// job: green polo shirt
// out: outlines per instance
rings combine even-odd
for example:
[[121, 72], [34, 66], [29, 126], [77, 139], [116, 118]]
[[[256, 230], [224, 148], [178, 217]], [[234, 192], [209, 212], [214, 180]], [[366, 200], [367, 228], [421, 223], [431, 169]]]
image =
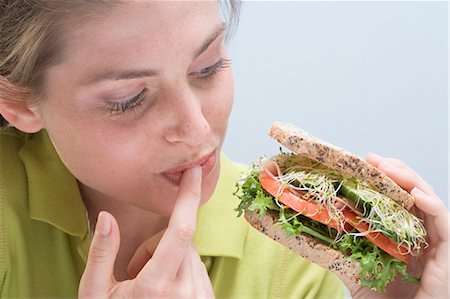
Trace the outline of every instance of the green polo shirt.
[[[53, 298], [76, 297], [79, 281], [84, 269], [90, 243], [90, 234], [86, 211], [75, 179], [66, 168], [55, 151], [45, 130], [35, 134], [25, 134], [11, 128], [0, 131], [0, 298]], [[222, 155], [221, 160], [222, 165], [220, 179], [214, 195], [199, 211], [197, 232], [194, 240], [206, 266], [217, 298], [344, 298], [344, 287], [335, 275], [307, 261], [250, 227], [243, 218], [237, 218], [234, 209], [239, 201], [232, 195], [235, 183], [243, 168]]]

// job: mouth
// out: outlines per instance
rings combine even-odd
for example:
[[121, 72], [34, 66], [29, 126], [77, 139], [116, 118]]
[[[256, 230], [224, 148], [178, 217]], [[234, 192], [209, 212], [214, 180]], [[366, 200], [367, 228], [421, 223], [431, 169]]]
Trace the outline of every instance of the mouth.
[[192, 167], [196, 166], [200, 166], [202, 169], [202, 178], [208, 175], [214, 170], [217, 160], [217, 149], [212, 152], [198, 159], [195, 159], [194, 161], [181, 164], [173, 168], [163, 172], [162, 175], [167, 180], [176, 185], [179, 185], [182, 176], [185, 170]]

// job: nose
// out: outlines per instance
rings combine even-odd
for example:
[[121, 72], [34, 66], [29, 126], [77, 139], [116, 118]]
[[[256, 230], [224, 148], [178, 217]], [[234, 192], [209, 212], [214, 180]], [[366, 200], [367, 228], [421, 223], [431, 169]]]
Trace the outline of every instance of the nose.
[[179, 96], [172, 97], [171, 106], [172, 113], [169, 114], [172, 119], [169, 121], [169, 125], [165, 134], [165, 139], [171, 143], [183, 143], [191, 147], [195, 147], [204, 144], [209, 138], [211, 131], [210, 124], [205, 116], [201, 97], [193, 93], [190, 89], [187, 88], [177, 94]]

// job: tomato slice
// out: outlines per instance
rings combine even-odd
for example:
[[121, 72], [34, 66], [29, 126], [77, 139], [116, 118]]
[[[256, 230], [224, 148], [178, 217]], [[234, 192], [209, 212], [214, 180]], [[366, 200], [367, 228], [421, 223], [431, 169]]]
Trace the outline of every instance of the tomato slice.
[[[274, 175], [267, 170], [262, 170], [259, 176], [259, 179], [263, 188], [270, 194], [278, 199], [281, 203], [313, 220], [320, 222], [330, 227], [340, 231], [342, 230], [341, 225], [331, 218], [326, 209], [322, 208], [316, 203], [312, 201], [303, 199], [284, 188]], [[343, 210], [344, 219], [346, 223], [345, 230], [350, 231], [352, 226], [361, 233], [368, 233], [364, 235], [369, 241], [380, 248], [393, 257], [398, 259], [408, 264], [409, 262], [409, 255], [405, 247], [399, 247], [394, 241], [380, 233], [376, 232], [367, 232], [370, 226], [366, 223], [361, 221], [357, 218], [357, 214], [350, 210]]]
[[281, 202], [285, 205], [294, 210], [301, 213], [309, 218], [325, 224], [330, 227], [334, 228], [338, 230], [342, 230], [341, 226], [334, 220], [330, 217], [326, 209], [322, 208], [316, 203], [311, 201], [305, 200], [286, 189], [282, 186], [280, 182], [263, 170], [260, 174], [259, 179], [263, 188], [270, 194], [275, 197]]
[[398, 245], [396, 242], [380, 233], [376, 232], [372, 232], [367, 233], [369, 225], [365, 222], [362, 221], [357, 218], [356, 214], [352, 213], [348, 210], [344, 210], [343, 213], [346, 221], [361, 233], [366, 233], [365, 236], [368, 240], [380, 248], [393, 257], [398, 259], [408, 264], [410, 256], [406, 248], [402, 246], [398, 247]]

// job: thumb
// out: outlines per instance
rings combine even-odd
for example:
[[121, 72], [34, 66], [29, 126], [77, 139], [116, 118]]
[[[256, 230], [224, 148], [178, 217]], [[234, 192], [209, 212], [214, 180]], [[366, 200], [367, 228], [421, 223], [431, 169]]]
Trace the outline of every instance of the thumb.
[[79, 293], [79, 298], [83, 298], [102, 297], [102, 295], [107, 294], [116, 282], [114, 278], [114, 266], [120, 243], [120, 235], [117, 222], [113, 216], [106, 212], [103, 211], [99, 213], [93, 239], [90, 248], [86, 267], [80, 282]]

